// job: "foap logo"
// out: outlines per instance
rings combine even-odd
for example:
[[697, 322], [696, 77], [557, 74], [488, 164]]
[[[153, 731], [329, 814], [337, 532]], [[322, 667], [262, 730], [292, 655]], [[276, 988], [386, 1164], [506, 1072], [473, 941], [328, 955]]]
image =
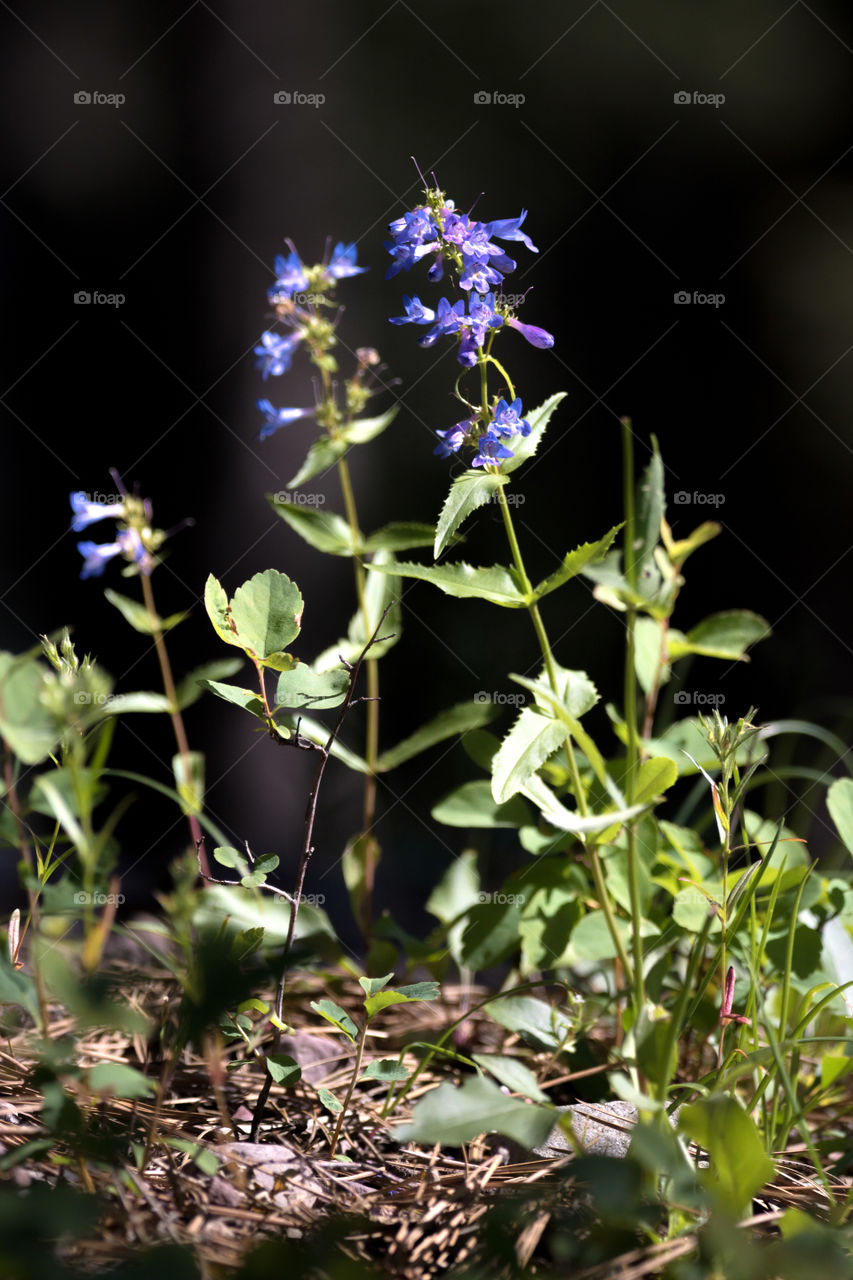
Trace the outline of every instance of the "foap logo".
[[703, 293], [697, 290], [691, 291], [681, 290], [674, 293], [673, 300], [675, 305], [713, 306], [717, 309], [726, 302], [726, 296], [721, 293]]
[[73, 95], [74, 105], [86, 105], [109, 106], [116, 108], [121, 107], [126, 101], [126, 96], [122, 93], [107, 93], [96, 90], [92, 91], [78, 90]]
[[476, 692], [472, 698], [475, 703], [484, 704], [505, 705], [515, 707], [521, 707], [525, 705], [527, 700], [525, 695], [521, 693], [505, 693], [501, 691], [481, 691]]
[[673, 700], [675, 706], [690, 706], [719, 708], [725, 704], [725, 695], [718, 693], [711, 693], [700, 691], [692, 691], [682, 690], [674, 693]]
[[727, 101], [724, 93], [707, 93], [697, 90], [693, 91], [676, 91], [673, 96], [674, 105], [682, 106], [689, 105], [712, 106], [717, 110]]
[[109, 293], [94, 291], [79, 290], [74, 293], [73, 298], [74, 305], [94, 305], [120, 307], [126, 302], [126, 296], [122, 293]]
[[279, 491], [275, 496], [275, 501], [280, 504], [289, 504], [299, 506], [312, 506], [316, 507], [323, 506], [326, 501], [325, 495], [321, 493], [312, 493], [285, 491]]
[[283, 105], [310, 106], [316, 109], [325, 104], [326, 96], [322, 93], [306, 93], [298, 90], [288, 91], [274, 91], [273, 99], [274, 105]]
[[506, 93], [502, 91], [490, 91], [480, 90], [473, 94], [474, 105], [493, 105], [519, 107], [525, 103], [527, 97], [522, 93]]
[[725, 495], [714, 493], [701, 493], [697, 491], [690, 492], [686, 491], [676, 491], [673, 497], [674, 505], [694, 505], [719, 507], [725, 503]]

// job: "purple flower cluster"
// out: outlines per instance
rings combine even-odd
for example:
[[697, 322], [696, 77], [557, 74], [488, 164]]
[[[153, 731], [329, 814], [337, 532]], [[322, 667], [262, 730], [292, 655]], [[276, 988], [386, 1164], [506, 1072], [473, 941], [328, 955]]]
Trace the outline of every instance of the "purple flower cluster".
[[[523, 209], [518, 217], [481, 223], [457, 211], [453, 202], [437, 189], [426, 190], [424, 203], [389, 224], [391, 238], [385, 242], [392, 259], [386, 279], [408, 270], [424, 258], [430, 259], [428, 278], [433, 284], [443, 280], [446, 268], [464, 295], [454, 302], [442, 296], [435, 310], [424, 305], [417, 296], [403, 296], [403, 314], [390, 319], [394, 325], [412, 324], [428, 328], [419, 345], [428, 348], [447, 335], [457, 339], [457, 360], [465, 369], [494, 359], [489, 355], [496, 331], [512, 327], [537, 349], [553, 347], [553, 336], [537, 326], [520, 323], [501, 291], [505, 276], [518, 265], [496, 241], [522, 242], [531, 252], [539, 252], [521, 227], [528, 213]], [[498, 466], [501, 460], [514, 455], [504, 442], [512, 436], [529, 434], [530, 426], [522, 416], [521, 399], [514, 399], [511, 405], [501, 398], [490, 416], [484, 404], [482, 411], [437, 434], [441, 440], [434, 452], [443, 458], [458, 452], [464, 444], [476, 448], [473, 467]]]
[[[309, 308], [313, 307], [312, 289], [320, 297], [340, 280], [360, 274], [369, 269], [357, 266], [357, 246], [340, 241], [335, 245], [328, 262], [312, 268], [306, 268], [292, 244], [288, 256], [277, 255], [274, 265], [276, 278], [267, 295], [288, 332], [265, 331], [253, 352], [258, 358], [255, 366], [262, 370], [262, 378], [278, 377], [289, 371], [295, 349], [309, 336], [316, 317]], [[314, 408], [288, 408], [274, 409], [268, 399], [258, 401], [258, 407], [267, 419], [259, 438], [264, 440], [290, 421], [313, 414]]]

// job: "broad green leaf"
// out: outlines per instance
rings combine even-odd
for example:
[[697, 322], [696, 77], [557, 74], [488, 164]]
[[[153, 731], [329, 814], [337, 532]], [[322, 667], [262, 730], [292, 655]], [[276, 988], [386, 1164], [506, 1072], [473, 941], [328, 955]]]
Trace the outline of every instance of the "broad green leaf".
[[298, 471], [287, 484], [288, 489], [294, 489], [317, 476], [330, 470], [348, 449], [348, 442], [343, 439], [331, 440], [325, 436], [317, 439], [310, 447], [307, 455], [302, 465]]
[[186, 1139], [175, 1137], [162, 1137], [160, 1140], [167, 1145], [190, 1156], [193, 1161], [201, 1172], [210, 1177], [216, 1176], [220, 1167], [220, 1161], [213, 1151], [196, 1142]]
[[350, 444], [364, 444], [378, 437], [391, 423], [396, 418], [400, 406], [394, 405], [382, 414], [372, 418], [363, 418], [355, 420], [341, 430], [341, 438]]
[[598, 701], [598, 694], [594, 685], [585, 672], [567, 670], [555, 664], [557, 679], [557, 694], [553, 691], [544, 671], [536, 681], [511, 672], [510, 678], [533, 693], [537, 704], [565, 724], [571, 735], [585, 755], [597, 778], [605, 789], [612, 791], [614, 785], [609, 777], [602, 757], [594, 742], [579, 723], [579, 718]]
[[394, 768], [432, 746], [449, 738], [458, 736], [480, 727], [493, 717], [494, 710], [491, 704], [472, 700], [447, 709], [424, 725], [412, 735], [383, 753], [377, 761], [377, 771], [383, 772]]
[[264, 1057], [264, 1063], [269, 1074], [275, 1083], [282, 1084], [286, 1087], [294, 1086], [301, 1078], [302, 1074], [301, 1068], [292, 1057], [282, 1053], [267, 1053]]
[[372, 926], [371, 914], [372, 908], [372, 887], [381, 857], [381, 847], [371, 831], [359, 833], [347, 841], [341, 860], [341, 867], [353, 914], [364, 936], [369, 936]]
[[[575, 957], [586, 962], [598, 962], [615, 958], [617, 951], [605, 917], [601, 910], [595, 910], [588, 913], [575, 927], [571, 936], [571, 947]], [[630, 934], [629, 923], [621, 919], [616, 919], [616, 928], [626, 947], [630, 949]], [[659, 929], [650, 921], [642, 919], [640, 932], [642, 937], [659, 935]]]
[[569, 730], [566, 724], [536, 706], [523, 708], [492, 761], [492, 795], [497, 804], [505, 803], [521, 790], [540, 767], [568, 738]]
[[531, 427], [530, 434], [514, 443], [513, 448], [514, 457], [502, 461], [500, 469], [502, 474], [509, 474], [535, 454], [554, 412], [567, 393], [560, 392], [553, 395], [535, 409], [525, 415]]
[[409, 1070], [396, 1059], [387, 1058], [373, 1060], [367, 1067], [360, 1078], [360, 1081], [376, 1081], [389, 1084], [395, 1082], [408, 1080], [410, 1074]]
[[608, 830], [611, 826], [619, 825], [642, 813], [647, 806], [641, 803], [624, 808], [591, 815], [584, 817], [567, 810], [541, 778], [535, 774], [522, 789], [522, 794], [532, 801], [538, 806], [546, 820], [559, 829], [571, 832], [582, 837], [588, 835]]
[[368, 1020], [385, 1008], [407, 1002], [406, 997], [396, 991], [379, 991], [375, 995], [367, 997], [364, 1002], [364, 1007]]
[[113, 695], [104, 703], [103, 708], [105, 714], [114, 715], [136, 713], [147, 713], [170, 712], [172, 708], [169, 700], [165, 695], [155, 692], [139, 691], [130, 693]]
[[732, 1095], [724, 1094], [707, 1097], [682, 1107], [679, 1118], [679, 1129], [707, 1150], [711, 1157], [711, 1167], [700, 1178], [717, 1191], [726, 1209], [737, 1221], [749, 1208], [752, 1198], [773, 1175], [775, 1166], [766, 1154], [755, 1124]]
[[58, 786], [51, 779], [49, 775], [42, 774], [39, 778], [39, 786], [49, 805], [52, 814], [61, 825], [66, 834], [75, 845], [78, 851], [86, 850], [90, 847], [89, 842], [80, 825], [68, 801]]
[[293, 669], [282, 673], [279, 677], [276, 693], [276, 707], [296, 708], [309, 707], [314, 711], [330, 709], [339, 706], [345, 698], [349, 684], [349, 674], [342, 666], [317, 674], [307, 664], [300, 662]]
[[518, 1093], [536, 1102], [549, 1103], [550, 1099], [539, 1087], [534, 1073], [517, 1058], [494, 1054], [472, 1054], [473, 1058], [477, 1065], [494, 1076], [503, 1085], [514, 1093]]
[[204, 600], [206, 610], [213, 626], [220, 638], [227, 644], [238, 647], [243, 647], [231, 626], [229, 620], [229, 603], [227, 594], [219, 581], [210, 573], [205, 585]]
[[707, 898], [699, 888], [690, 886], [677, 893], [672, 903], [671, 911], [673, 921], [682, 928], [691, 933], [699, 933], [705, 924], [709, 911], [713, 909]]
[[202, 686], [221, 699], [250, 711], [254, 715], [261, 719], [266, 718], [263, 704], [257, 692], [212, 680], [201, 680]]
[[[239, 887], [210, 885], [200, 897], [193, 914], [193, 924], [198, 930], [221, 929], [224, 937], [229, 939], [248, 930], [263, 929], [263, 950], [278, 952], [288, 936], [291, 911], [291, 905], [277, 897], [271, 898], [252, 893]], [[300, 905], [296, 927], [296, 939], [301, 941], [312, 939], [317, 946], [329, 951], [323, 940], [331, 945], [336, 939], [335, 932], [326, 914], [322, 909], [303, 899]]]
[[359, 978], [359, 984], [362, 988], [367, 998], [372, 997], [384, 988], [393, 976], [393, 972], [390, 972], [383, 977], [372, 978], [364, 976]]
[[518, 827], [528, 824], [530, 820], [530, 810], [516, 795], [508, 803], [497, 805], [493, 797], [490, 783], [486, 780], [478, 780], [464, 784], [449, 794], [432, 809], [431, 815], [435, 821], [454, 827], [492, 828], [501, 827]]
[[352, 556], [355, 550], [351, 529], [345, 520], [334, 512], [315, 507], [278, 499], [275, 494], [268, 494], [267, 499], [275, 512], [312, 547], [325, 553], [341, 556]]
[[242, 873], [248, 870], [248, 861], [245, 855], [233, 847], [227, 846], [222, 847], [217, 847], [214, 851], [214, 858], [219, 864]]
[[367, 567], [372, 570], [430, 582], [446, 594], [456, 598], [479, 598], [505, 607], [522, 608], [529, 602], [518, 586], [513, 570], [497, 565], [489, 567], [474, 567], [465, 563], [429, 566], [406, 562], [399, 562], [392, 566], [381, 566], [374, 562]]
[[352, 647], [351, 654], [343, 653], [347, 661], [355, 661], [378, 627], [384, 611], [388, 610], [377, 637], [377, 641], [370, 650], [370, 659], [379, 659], [399, 640], [402, 627], [402, 615], [399, 603], [400, 585], [396, 564], [392, 551], [378, 551], [369, 566], [380, 571], [368, 577], [365, 592], [365, 605], [367, 616], [367, 629], [362, 609], [357, 610], [350, 622], [348, 629], [348, 639]]
[[454, 858], [426, 902], [426, 910], [447, 925], [457, 919], [462, 913], [479, 900], [480, 877], [477, 871], [477, 856], [474, 850], [465, 850], [459, 858]]
[[329, 1000], [322, 1000], [317, 1002], [311, 1001], [309, 1006], [354, 1042], [358, 1039], [358, 1029], [352, 1019], [340, 1006]]
[[476, 509], [492, 500], [498, 489], [508, 483], [507, 476], [470, 470], [454, 480], [441, 512], [435, 533], [434, 548], [434, 558], [438, 559], [449, 544], [455, 532]]
[[394, 1136], [400, 1143], [413, 1142], [431, 1145], [437, 1143], [454, 1146], [470, 1141], [481, 1133], [497, 1132], [511, 1138], [531, 1150], [545, 1141], [553, 1128], [556, 1113], [553, 1108], [545, 1108], [507, 1097], [496, 1085], [482, 1077], [469, 1078], [460, 1089], [445, 1083], [427, 1094], [414, 1106], [412, 1123], [396, 1128]]
[[7, 949], [5, 945], [0, 950], [0, 1004], [15, 1004], [26, 1010], [38, 1025], [41, 1016], [38, 995], [34, 980], [26, 974], [13, 968], [7, 954]]
[[172, 757], [171, 764], [182, 809], [185, 815], [200, 815], [203, 807], [205, 788], [205, 757], [202, 752], [190, 751], [185, 754], [178, 753]]
[[633, 803], [642, 805], [653, 800], [674, 784], [678, 777], [678, 767], [669, 757], [658, 757], [645, 760], [638, 771], [634, 790]]
[[407, 1001], [426, 1001], [438, 999], [440, 994], [440, 988], [437, 982], [430, 980], [426, 980], [416, 983], [403, 985], [396, 988], [397, 992], [405, 997]]
[[635, 643], [635, 672], [644, 693], [648, 695], [654, 684], [660, 663], [659, 685], [664, 685], [669, 681], [671, 674], [670, 659], [663, 622], [649, 617], [638, 617], [635, 621], [634, 639]]
[[661, 537], [661, 522], [665, 514], [664, 469], [657, 442], [653, 437], [653, 454], [643, 473], [637, 488], [634, 560], [639, 590], [642, 575], [649, 570], [654, 570], [653, 558], [655, 549]]
[[299, 634], [304, 603], [298, 587], [284, 574], [272, 568], [255, 575], [236, 590], [230, 604], [230, 615], [244, 648], [250, 648], [257, 657], [264, 660], [281, 653]]
[[432, 545], [436, 531], [432, 525], [419, 522], [394, 522], [383, 527], [363, 540], [361, 547], [362, 553], [373, 553], [381, 550], [395, 552], [403, 551]]
[[733, 610], [712, 615], [687, 632], [685, 639], [670, 637], [668, 648], [672, 661], [690, 653], [730, 660], [748, 660], [746, 650], [752, 645], [771, 634], [770, 626], [761, 616], [747, 610]]
[[0, 733], [21, 762], [30, 765], [41, 763], [53, 750], [63, 728], [42, 703], [41, 695], [45, 685], [46, 670], [35, 657], [16, 657], [9, 653], [0, 653]]
[[332, 1114], [338, 1114], [343, 1108], [343, 1104], [328, 1090], [320, 1087], [317, 1091], [318, 1098], [323, 1106]]
[[143, 603], [124, 596], [116, 592], [111, 588], [105, 588], [104, 594], [108, 601], [114, 605], [133, 628], [142, 634], [153, 634], [157, 631], [166, 632], [189, 616], [188, 612], [179, 612], [164, 618], [150, 616], [147, 609]]
[[616, 525], [597, 542], [583, 544], [572, 551], [566, 554], [559, 569], [541, 581], [534, 590], [537, 600], [546, 596], [568, 581], [582, 572], [587, 566], [599, 563], [608, 551], [622, 525]]
[[505, 901], [481, 901], [469, 909], [466, 922], [462, 932], [460, 949], [463, 966], [475, 972], [490, 968], [516, 953], [520, 944], [520, 908], [513, 895], [500, 895]]
[[554, 1054], [564, 1045], [570, 1042], [574, 1033], [575, 1023], [564, 1011], [537, 998], [528, 996], [510, 996], [491, 1001], [486, 1008], [493, 1019], [508, 1030], [519, 1034], [536, 1049]]
[[662, 525], [662, 532], [663, 540], [670, 558], [675, 565], [680, 568], [692, 552], [721, 533], [722, 527], [718, 522], [704, 522], [691, 533], [688, 538], [679, 540], [673, 539], [670, 527], [664, 518]]
[[95, 1094], [106, 1094], [125, 1099], [144, 1098], [156, 1092], [155, 1083], [147, 1078], [140, 1072], [124, 1063], [100, 1062], [88, 1069], [87, 1075], [89, 1090]]
[[223, 680], [237, 673], [243, 664], [239, 657], [215, 660], [202, 664], [193, 670], [177, 685], [176, 694], [179, 711], [183, 710], [197, 701], [203, 695], [204, 687], [201, 682], [205, 680]]
[[853, 781], [849, 778], [836, 779], [827, 790], [827, 807], [831, 817], [845, 846], [849, 852], [853, 853]]

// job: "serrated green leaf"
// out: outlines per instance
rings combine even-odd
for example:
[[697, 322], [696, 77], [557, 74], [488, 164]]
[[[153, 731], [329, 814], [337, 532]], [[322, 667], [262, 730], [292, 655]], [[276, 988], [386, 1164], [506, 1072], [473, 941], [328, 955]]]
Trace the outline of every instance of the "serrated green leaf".
[[514, 457], [502, 461], [500, 468], [501, 474], [509, 474], [535, 454], [552, 416], [561, 401], [566, 397], [566, 393], [560, 392], [551, 396], [541, 405], [525, 415], [531, 427], [530, 434], [515, 441], [513, 447]]
[[374, 439], [384, 432], [395, 418], [399, 410], [399, 405], [394, 405], [382, 414], [374, 417], [357, 419], [341, 429], [341, 438], [350, 444], [364, 444]]
[[307, 664], [299, 662], [296, 667], [280, 675], [276, 693], [276, 707], [295, 708], [309, 707], [314, 711], [331, 709], [340, 705], [345, 698], [349, 685], [349, 674], [342, 666], [320, 673], [315, 673]]
[[587, 566], [599, 563], [604, 557], [622, 526], [622, 524], [615, 526], [596, 542], [582, 544], [574, 550], [566, 554], [559, 569], [541, 581], [537, 586], [534, 593], [537, 600], [542, 599], [562, 585], [582, 572]]
[[360, 1077], [360, 1081], [374, 1080], [383, 1083], [401, 1082], [407, 1080], [410, 1074], [409, 1070], [396, 1059], [388, 1058], [384, 1059], [377, 1059], [370, 1063]]
[[212, 680], [204, 680], [200, 682], [204, 687], [221, 699], [250, 711], [254, 715], [263, 720], [266, 714], [261, 700], [257, 692]]
[[290, 490], [298, 487], [314, 477], [331, 469], [347, 450], [349, 446], [346, 440], [339, 438], [334, 441], [325, 436], [317, 439], [310, 447], [303, 464], [287, 485]]
[[425, 581], [433, 584], [446, 594], [456, 598], [475, 598], [487, 600], [504, 607], [517, 608], [526, 607], [528, 600], [519, 588], [512, 570], [499, 565], [488, 567], [476, 567], [463, 563], [448, 565], [421, 565], [410, 562], [398, 562], [392, 567], [379, 566], [375, 561], [367, 567], [372, 570]]
[[843, 842], [848, 851], [853, 853], [853, 779], [847, 778], [841, 778], [832, 783], [827, 792], [827, 805], [830, 815]]
[[341, 556], [352, 556], [355, 550], [351, 529], [345, 520], [334, 512], [278, 499], [275, 494], [268, 494], [267, 499], [275, 512], [282, 519], [311, 546], [325, 553]]
[[733, 610], [712, 615], [687, 632], [683, 641], [671, 635], [668, 646], [670, 656], [673, 661], [689, 653], [734, 661], [739, 660], [748, 661], [746, 649], [772, 633], [765, 619], [748, 610]]
[[281, 1053], [267, 1053], [264, 1058], [265, 1068], [275, 1083], [282, 1084], [286, 1087], [290, 1087], [296, 1084], [301, 1078], [302, 1072], [300, 1067], [293, 1058]]
[[434, 526], [420, 522], [393, 522], [383, 527], [363, 540], [361, 547], [362, 553], [374, 553], [381, 550], [395, 552], [404, 551], [432, 545], [435, 534]]
[[455, 479], [443, 506], [435, 532], [434, 549], [434, 559], [438, 558], [449, 544], [455, 532], [476, 509], [492, 500], [497, 490], [508, 483], [508, 476], [485, 472], [476, 472], [472, 470], [464, 473]]
[[538, 769], [568, 738], [569, 730], [566, 724], [536, 706], [523, 708], [492, 761], [492, 794], [496, 804], [503, 804], [521, 790]]
[[558, 687], [558, 692], [554, 692], [544, 674], [535, 680], [510, 672], [510, 678], [534, 694], [537, 705], [548, 711], [565, 724], [569, 732], [585, 755], [597, 778], [607, 790], [612, 791], [614, 785], [608, 774], [602, 757], [595, 743], [579, 723], [579, 716], [585, 714], [598, 700], [597, 690], [585, 672], [568, 670], [555, 665]]
[[221, 639], [227, 644], [238, 647], [243, 647], [230, 625], [229, 618], [229, 603], [227, 594], [219, 581], [210, 573], [205, 585], [204, 602], [208, 616], [215, 630]]
[[383, 753], [377, 761], [377, 772], [384, 772], [394, 768], [440, 742], [480, 727], [493, 717], [494, 709], [489, 702], [478, 702], [473, 700], [447, 709], [424, 725], [412, 735]]
[[533, 775], [521, 793], [537, 805], [548, 822], [559, 829], [583, 836], [608, 830], [610, 826], [619, 825], [639, 815], [647, 806], [641, 803], [635, 803], [628, 807], [602, 813], [584, 816], [573, 813], [566, 809], [556, 796], [538, 775]]
[[497, 805], [493, 797], [490, 783], [486, 780], [478, 780], [464, 784], [449, 794], [432, 809], [431, 815], [434, 820], [449, 826], [481, 828], [520, 827], [529, 824], [531, 815], [528, 808], [520, 798], [515, 796], [505, 804]]
[[312, 1008], [351, 1040], [355, 1042], [358, 1037], [358, 1029], [348, 1014], [334, 1002], [325, 999], [317, 1002], [311, 1000], [310, 1007]]
[[396, 1128], [394, 1135], [399, 1142], [413, 1142], [431, 1145], [437, 1143], [454, 1146], [470, 1141], [481, 1133], [497, 1132], [511, 1138], [531, 1150], [545, 1142], [555, 1124], [556, 1110], [508, 1098], [496, 1085], [482, 1077], [471, 1077], [459, 1089], [445, 1083], [427, 1094], [414, 1106], [412, 1123]]
[[275, 569], [269, 569], [255, 575], [236, 590], [230, 604], [230, 616], [243, 647], [250, 649], [261, 661], [283, 653], [285, 647], [299, 635], [304, 602], [297, 586], [289, 577]]

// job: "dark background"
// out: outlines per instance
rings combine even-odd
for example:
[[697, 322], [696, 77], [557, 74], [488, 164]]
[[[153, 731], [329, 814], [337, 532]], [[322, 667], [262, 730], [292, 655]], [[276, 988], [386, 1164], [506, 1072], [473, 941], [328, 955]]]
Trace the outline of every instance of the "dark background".
[[[161, 528], [194, 517], [153, 579], [160, 611], [193, 610], [171, 639], [176, 671], [223, 654], [198, 601], [210, 570], [231, 590], [258, 570], [275, 566], [297, 579], [307, 599], [300, 657], [335, 641], [353, 610], [351, 566], [310, 550], [272, 514], [262, 494], [284, 488], [316, 432], [304, 421], [259, 444], [258, 396], [286, 406], [311, 403], [311, 378], [304, 357], [286, 378], [262, 384], [250, 352], [264, 326], [273, 258], [290, 236], [307, 262], [321, 258], [327, 237], [355, 240], [370, 274], [342, 283], [341, 364], [356, 345], [378, 346], [394, 384], [372, 407], [402, 404], [394, 428], [350, 457], [364, 528], [396, 519], [434, 520], [447, 489], [449, 465], [432, 458], [432, 431], [456, 420], [449, 392], [457, 371], [449, 346], [419, 350], [415, 330], [388, 326], [404, 291], [436, 301], [423, 269], [385, 284], [384, 225], [419, 199], [413, 156], [459, 204], [486, 219], [514, 216], [525, 206], [538, 257], [520, 247], [508, 289], [534, 287], [522, 317], [555, 333], [554, 351], [536, 352], [512, 334], [500, 346], [528, 409], [558, 389], [569, 391], [538, 461], [523, 473], [518, 523], [532, 573], [547, 574], [570, 547], [601, 534], [620, 518], [619, 415], [632, 415], [640, 464], [655, 432], [667, 464], [671, 522], [680, 536], [715, 514], [725, 533], [691, 561], [676, 621], [685, 629], [718, 608], [753, 607], [775, 627], [749, 667], [697, 662], [686, 687], [723, 694], [729, 716], [757, 703], [764, 719], [803, 713], [836, 725], [847, 693], [852, 320], [853, 14], [845, 3], [528, 2], [389, 3], [31, 3], [0, 6], [0, 80], [5, 110], [0, 251], [3, 296], [0, 647], [18, 651], [65, 622], [116, 677], [118, 690], [158, 687], [154, 651], [103, 602], [103, 584], [126, 590], [114, 565], [103, 580], [81, 583], [67, 493], [112, 494], [111, 465], [153, 499]], [[384, 664], [383, 743], [395, 742], [430, 714], [479, 690], [513, 692], [505, 672], [537, 666], [527, 619], [407, 584], [404, 639]], [[235, 839], [292, 860], [299, 845], [308, 763], [256, 736], [238, 711], [205, 702], [186, 716], [191, 744], [207, 752], [211, 812]], [[391, 777], [377, 834], [386, 852], [380, 899], [420, 903], [463, 835], [430, 822], [429, 805], [475, 771], [459, 746], [436, 750]], [[589, 670], [606, 700], [620, 700], [621, 625], [579, 582], [549, 600], [545, 617], [561, 663]], [[126, 884], [132, 895], [159, 881], [186, 837], [175, 811], [145, 795], [124, 824]], [[336, 768], [324, 796], [313, 885], [338, 917], [345, 914], [337, 857], [359, 820], [359, 779]], [[113, 760], [168, 782], [169, 726], [136, 716], [121, 723]], [[472, 524], [465, 558], [484, 564], [507, 556], [498, 514], [489, 509]], [[79, 290], [124, 295], [121, 306], [74, 304]], [[720, 306], [674, 303], [679, 291], [724, 295]], [[119, 106], [75, 103], [79, 91], [125, 95]], [[278, 92], [325, 95], [321, 106], [275, 103]], [[309, 485], [340, 509], [333, 473]], [[722, 496], [716, 510], [692, 500], [694, 494]], [[612, 749], [602, 710], [591, 721]], [[494, 101], [498, 95], [525, 95], [520, 106]], [[692, 95], [725, 95], [715, 106]]]

